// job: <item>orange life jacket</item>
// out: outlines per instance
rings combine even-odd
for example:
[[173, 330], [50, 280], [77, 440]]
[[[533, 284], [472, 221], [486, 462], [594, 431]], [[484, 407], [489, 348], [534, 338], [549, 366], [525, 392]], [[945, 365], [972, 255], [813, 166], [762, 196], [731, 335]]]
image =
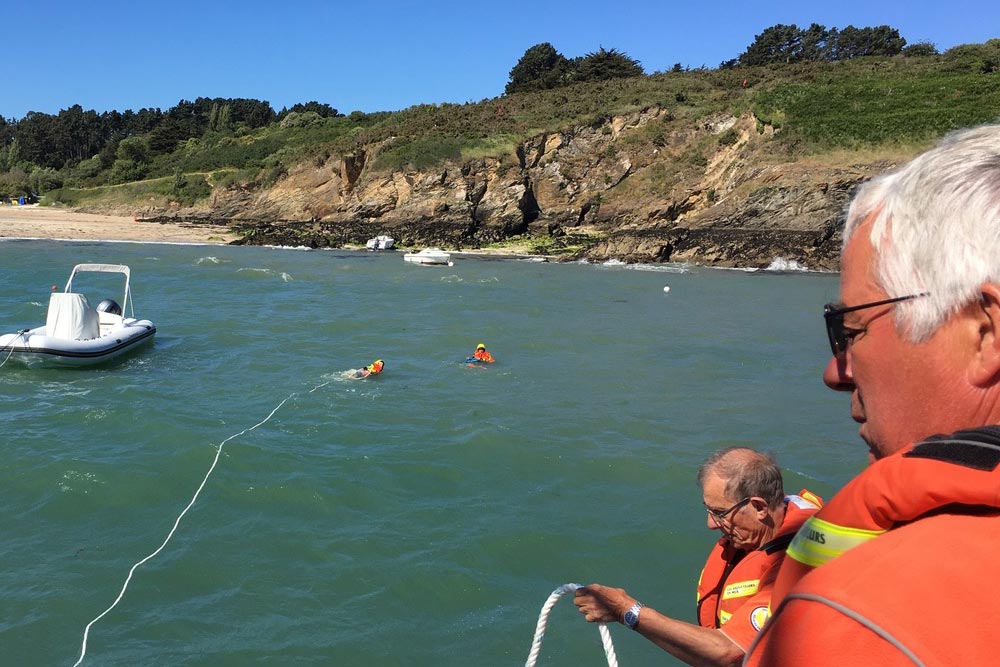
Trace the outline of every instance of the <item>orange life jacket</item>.
[[493, 357], [487, 350], [483, 349], [477, 349], [474, 353], [473, 357], [478, 360], [487, 363], [492, 363], [495, 361]]
[[793, 536], [806, 519], [818, 510], [822, 503], [822, 499], [803, 489], [798, 496], [788, 496], [785, 517], [777, 534], [772, 540], [751, 552], [734, 549], [727, 538], [720, 539], [709, 555], [698, 582], [698, 594], [697, 613], [699, 625], [708, 628], [724, 628], [728, 637], [746, 649], [769, 616], [769, 605], [771, 588], [787, 547]]
[[955, 507], [1000, 508], [1000, 427], [990, 427], [957, 432], [948, 436], [935, 436], [906, 450], [877, 461], [853, 479], [816, 514], [808, 519], [793, 539], [775, 584], [771, 609], [776, 609], [795, 583], [811, 571], [859, 545], [867, 542], [900, 525], [908, 523], [937, 510], [955, 511]]

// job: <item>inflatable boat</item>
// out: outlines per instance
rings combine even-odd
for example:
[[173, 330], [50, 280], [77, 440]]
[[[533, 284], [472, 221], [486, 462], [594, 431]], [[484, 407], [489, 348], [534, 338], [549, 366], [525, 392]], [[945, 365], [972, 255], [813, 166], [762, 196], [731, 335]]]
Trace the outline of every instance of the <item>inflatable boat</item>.
[[[129, 267], [123, 265], [101, 264], [78, 264], [73, 269], [63, 292], [53, 291], [50, 296], [45, 325], [0, 336], [0, 364], [15, 360], [28, 366], [46, 365], [53, 366], [87, 366], [109, 361], [153, 341], [156, 329], [151, 320], [136, 319], [132, 310]], [[108, 297], [93, 308], [84, 294], [73, 292], [73, 281], [79, 274], [88, 272], [103, 273], [118, 273], [124, 275], [124, 293], [121, 305]]]

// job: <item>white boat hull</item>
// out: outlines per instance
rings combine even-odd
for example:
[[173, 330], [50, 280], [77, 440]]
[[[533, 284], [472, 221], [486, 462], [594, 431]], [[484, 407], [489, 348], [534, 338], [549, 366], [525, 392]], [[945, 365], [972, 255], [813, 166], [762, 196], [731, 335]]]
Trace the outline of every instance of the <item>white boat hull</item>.
[[449, 265], [451, 257], [450, 254], [439, 249], [435, 248], [428, 248], [415, 253], [405, 253], [403, 257], [404, 261], [422, 265]]
[[[78, 264], [73, 269], [63, 291], [59, 293], [54, 286], [50, 298], [45, 325], [0, 336], [0, 367], [11, 360], [30, 366], [91, 366], [115, 359], [153, 340], [157, 329], [150, 320], [123, 315], [131, 305], [130, 270], [126, 265], [106, 264]], [[121, 305], [111, 299], [106, 299], [93, 308], [84, 294], [73, 291], [74, 277], [85, 273], [103, 273], [120, 274], [124, 279], [124, 291]]]
[[120, 325], [110, 329], [99, 337], [87, 340], [77, 340], [47, 336], [45, 325], [22, 333], [0, 335], [0, 362], [8, 359], [29, 366], [88, 366], [107, 362], [153, 341], [156, 331], [155, 326], [148, 320], [137, 320], [129, 318]]
[[372, 251], [379, 250], [387, 250], [392, 249], [395, 240], [391, 237], [386, 235], [379, 235], [368, 240], [366, 244], [367, 249]]

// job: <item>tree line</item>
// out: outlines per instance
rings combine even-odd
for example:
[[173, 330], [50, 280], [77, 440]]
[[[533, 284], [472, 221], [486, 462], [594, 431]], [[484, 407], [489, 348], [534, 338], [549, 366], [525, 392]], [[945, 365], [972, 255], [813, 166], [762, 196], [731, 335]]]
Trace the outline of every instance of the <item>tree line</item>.
[[[720, 70], [741, 66], [761, 66], [786, 63], [846, 60], [862, 56], [935, 55], [937, 51], [933, 44], [926, 42], [909, 45], [896, 29], [887, 25], [859, 28], [850, 25], [842, 29], [830, 28], [814, 23], [808, 28], [780, 24], [764, 29], [739, 57], [720, 63]], [[586, 81], [595, 81], [642, 75], [646, 73], [638, 61], [614, 49], [604, 50], [571, 59], [561, 55], [548, 41], [529, 47], [510, 72], [505, 94], [546, 90]], [[677, 62], [671, 71], [682, 71], [682, 66]]]
[[896, 29], [887, 25], [859, 28], [850, 25], [842, 29], [830, 28], [814, 23], [809, 28], [801, 29], [794, 24], [771, 26], [755, 37], [754, 41], [740, 57], [721, 63], [720, 68], [724, 69], [739, 66], [761, 66], [765, 65], [823, 61], [832, 62], [867, 56], [894, 56], [900, 54], [915, 56], [937, 55], [936, 47], [927, 41], [909, 45]]
[[[166, 112], [156, 108], [98, 113], [75, 105], [56, 114], [30, 112], [20, 120], [0, 118], [0, 196], [39, 194], [70, 182], [75, 185], [117, 184], [147, 178], [151, 164], [191, 140], [250, 133], [281, 121], [292, 122], [290, 116], [327, 118], [343, 116], [332, 106], [313, 101], [276, 112], [267, 101], [242, 98], [198, 98], [193, 101], [182, 100]], [[734, 67], [848, 59], [868, 55], [936, 55], [934, 45], [925, 42], [908, 46], [897, 30], [888, 26], [836, 29], [814, 24], [803, 30], [794, 25], [776, 25], [763, 30], [739, 57], [721, 64], [720, 70]], [[528, 48], [509, 73], [505, 94], [550, 90], [572, 84], [646, 75], [640, 63], [621, 51], [603, 48], [576, 58], [567, 58], [546, 42]], [[671, 71], [682, 71], [679, 62]]]
[[312, 111], [323, 117], [339, 115], [335, 108], [316, 102], [296, 105], [277, 114], [267, 102], [253, 99], [198, 98], [193, 102], [182, 100], [164, 113], [159, 108], [98, 113], [93, 110], [84, 111], [80, 105], [75, 105], [55, 115], [31, 111], [19, 121], [8, 121], [0, 117], [0, 172], [24, 162], [38, 166], [58, 169], [98, 155], [111, 162], [118, 143], [130, 137], [145, 136], [152, 154], [170, 153], [180, 143], [212, 131], [221, 132], [243, 129], [251, 131], [269, 125], [293, 112]]

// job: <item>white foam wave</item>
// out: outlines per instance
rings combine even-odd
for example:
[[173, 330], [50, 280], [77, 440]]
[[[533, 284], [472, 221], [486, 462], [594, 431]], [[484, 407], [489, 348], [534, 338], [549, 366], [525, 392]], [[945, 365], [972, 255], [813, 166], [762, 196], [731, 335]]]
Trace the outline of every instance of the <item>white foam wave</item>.
[[769, 266], [765, 268], [765, 271], [788, 271], [807, 272], [809, 269], [795, 260], [791, 260], [779, 257], [773, 260]]

